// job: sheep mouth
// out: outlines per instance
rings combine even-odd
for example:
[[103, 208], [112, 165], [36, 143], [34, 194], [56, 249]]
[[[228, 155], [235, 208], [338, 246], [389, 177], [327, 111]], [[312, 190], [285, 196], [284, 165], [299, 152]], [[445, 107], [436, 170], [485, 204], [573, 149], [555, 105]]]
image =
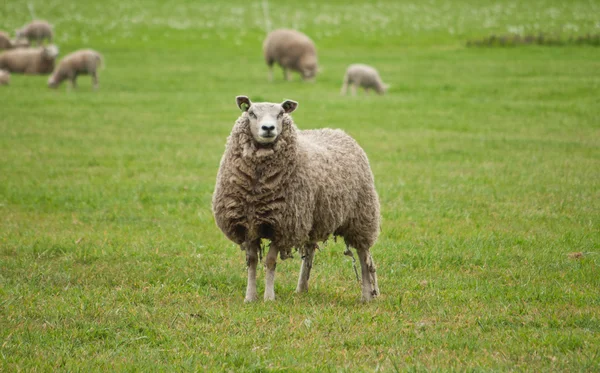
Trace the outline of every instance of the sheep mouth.
[[269, 133], [269, 134], [260, 135], [257, 140], [259, 143], [264, 144], [268, 144], [272, 143], [276, 140], [277, 136], [278, 135], [274, 134]]

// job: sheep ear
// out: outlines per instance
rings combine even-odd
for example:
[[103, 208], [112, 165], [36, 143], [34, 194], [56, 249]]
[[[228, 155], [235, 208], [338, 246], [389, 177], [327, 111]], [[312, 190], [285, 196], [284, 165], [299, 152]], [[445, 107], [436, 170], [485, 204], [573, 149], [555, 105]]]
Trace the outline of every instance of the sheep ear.
[[286, 113], [290, 113], [294, 111], [295, 111], [298, 106], [298, 103], [295, 101], [291, 100], [287, 100], [283, 102], [282, 103], [281, 105], [282, 107]]
[[237, 96], [236, 99], [236, 103], [239, 108], [243, 111], [248, 111], [252, 103], [251, 103], [250, 99], [246, 96]]

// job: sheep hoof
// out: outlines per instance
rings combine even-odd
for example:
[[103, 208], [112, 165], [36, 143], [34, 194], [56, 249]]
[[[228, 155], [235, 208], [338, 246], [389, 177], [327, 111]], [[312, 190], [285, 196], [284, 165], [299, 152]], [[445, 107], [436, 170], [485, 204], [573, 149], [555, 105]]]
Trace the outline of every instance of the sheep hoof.
[[273, 294], [265, 294], [264, 297], [264, 301], [266, 302], [271, 301], [275, 301], [275, 295]]
[[365, 302], [369, 302], [375, 298], [379, 297], [379, 293], [377, 289], [374, 289], [370, 291], [363, 291], [361, 301], [367, 303]]
[[244, 303], [249, 303], [254, 302], [258, 300], [258, 298], [257, 294], [252, 294], [254, 295], [247, 295], [244, 300]]
[[307, 285], [305, 286], [298, 286], [296, 290], [296, 293], [307, 293], [308, 291], [308, 287]]

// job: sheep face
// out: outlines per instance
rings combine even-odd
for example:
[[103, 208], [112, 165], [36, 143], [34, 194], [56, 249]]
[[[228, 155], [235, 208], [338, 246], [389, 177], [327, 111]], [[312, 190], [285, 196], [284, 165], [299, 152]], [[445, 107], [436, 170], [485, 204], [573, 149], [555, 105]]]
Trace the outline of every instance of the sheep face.
[[238, 107], [244, 112], [248, 119], [250, 130], [255, 141], [260, 144], [270, 144], [275, 142], [282, 131], [282, 122], [284, 114], [288, 114], [294, 111], [298, 105], [297, 101], [287, 100], [280, 104], [274, 103], [252, 103], [248, 97], [244, 96], [238, 96], [236, 100]]
[[60, 83], [56, 77], [57, 76], [53, 75], [49, 77], [47, 84], [49, 88], [56, 88], [58, 87]]
[[301, 67], [301, 72], [303, 80], [309, 81], [313, 81], [317, 74], [319, 69], [318, 70], [318, 65], [317, 61], [313, 56], [306, 58], [302, 60]]

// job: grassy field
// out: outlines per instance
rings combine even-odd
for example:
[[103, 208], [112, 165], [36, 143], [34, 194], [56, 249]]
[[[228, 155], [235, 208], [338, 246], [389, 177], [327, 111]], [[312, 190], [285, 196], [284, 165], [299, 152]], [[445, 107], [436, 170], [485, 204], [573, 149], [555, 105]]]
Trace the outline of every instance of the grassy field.
[[[296, 27], [314, 37], [323, 71], [315, 84], [282, 81], [280, 69], [270, 85], [260, 49], [267, 25], [260, 1], [95, 1], [30, 1], [35, 16], [54, 22], [61, 55], [88, 46], [103, 52], [107, 67], [100, 75], [100, 90], [93, 93], [89, 77], [81, 77], [77, 91], [48, 90], [45, 77], [13, 76], [10, 87], [0, 87], [0, 371], [243, 371], [358, 371], [455, 370], [600, 371], [600, 49], [592, 47], [465, 48], [465, 40], [508, 32], [577, 35], [600, 32], [599, 1], [419, 1], [269, 2], [270, 27]], [[341, 127], [357, 139], [370, 157], [382, 206], [382, 235], [372, 251], [378, 265], [381, 298], [363, 305], [350, 260], [343, 255], [343, 243], [330, 242], [317, 253], [309, 294], [294, 294], [300, 258], [279, 263], [275, 303], [244, 304], [245, 256], [216, 229], [210, 209], [214, 180], [227, 135], [239, 113], [233, 98], [245, 93], [255, 101], [297, 100], [300, 104], [293, 117], [300, 128]], [[357, 62], [373, 64], [392, 88], [384, 97], [340, 97], [339, 90], [346, 65]], [[11, 31], [32, 19], [25, 1], [8, 0], [0, 3], [0, 29]], [[264, 272], [260, 269], [259, 292], [263, 289]]]

